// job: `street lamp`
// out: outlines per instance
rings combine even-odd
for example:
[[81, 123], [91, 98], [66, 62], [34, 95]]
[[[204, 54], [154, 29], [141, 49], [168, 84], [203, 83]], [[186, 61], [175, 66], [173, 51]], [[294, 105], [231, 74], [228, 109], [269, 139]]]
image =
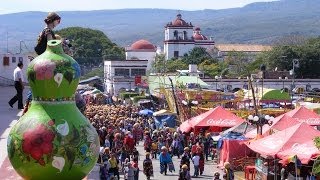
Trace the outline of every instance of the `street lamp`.
[[282, 84], [283, 86], [282, 90], [284, 90], [284, 81], [288, 79], [289, 78], [285, 76], [284, 78], [284, 76], [280, 76], [279, 79], [280, 80], [282, 80]]
[[290, 69], [290, 75], [292, 75], [292, 84], [291, 91], [292, 89], [292, 92], [295, 87], [295, 68], [299, 68], [299, 60], [297, 59], [293, 59], [292, 62], [292, 67], [293, 67], [291, 71]]
[[187, 100], [182, 100], [182, 104], [183, 104], [188, 107], [189, 113], [188, 117], [189, 115], [188, 119], [190, 119], [192, 115], [191, 114], [191, 110], [192, 106], [194, 106], [198, 105], [198, 101], [194, 100], [189, 100], [185, 101]]
[[268, 124], [268, 125], [272, 125], [274, 117], [273, 116], [265, 115], [249, 115], [248, 118], [248, 122], [257, 126], [257, 134], [262, 135], [262, 129], [263, 125]]
[[218, 80], [222, 77], [218, 78], [220, 77], [216, 75], [215, 77], [216, 87], [216, 91], [217, 89], [217, 84]]

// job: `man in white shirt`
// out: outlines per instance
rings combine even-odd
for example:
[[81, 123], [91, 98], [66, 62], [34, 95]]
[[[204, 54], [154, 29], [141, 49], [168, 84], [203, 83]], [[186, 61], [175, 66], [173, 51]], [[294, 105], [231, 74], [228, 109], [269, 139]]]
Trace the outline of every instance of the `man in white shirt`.
[[16, 101], [18, 101], [18, 109], [23, 109], [23, 91], [24, 87], [23, 82], [24, 81], [23, 77], [23, 73], [22, 71], [23, 67], [23, 63], [21, 62], [20, 62], [16, 65], [19, 66], [15, 69], [13, 74], [14, 78], [14, 85], [17, 92], [17, 94], [8, 102], [9, 104], [12, 108]]

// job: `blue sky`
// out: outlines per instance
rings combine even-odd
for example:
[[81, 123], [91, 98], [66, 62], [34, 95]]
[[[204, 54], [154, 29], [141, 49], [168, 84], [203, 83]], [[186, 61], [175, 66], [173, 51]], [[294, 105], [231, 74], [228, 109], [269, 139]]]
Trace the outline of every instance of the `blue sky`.
[[271, 1], [273, 0], [42, 0], [2, 0], [0, 8], [0, 14], [4, 14], [17, 12], [32, 11], [70, 11], [77, 10], [86, 11], [90, 10], [113, 9], [136, 8], [162, 8], [169, 9], [190, 10], [213, 9], [221, 9], [237, 7], [241, 7], [245, 5], [254, 2]]

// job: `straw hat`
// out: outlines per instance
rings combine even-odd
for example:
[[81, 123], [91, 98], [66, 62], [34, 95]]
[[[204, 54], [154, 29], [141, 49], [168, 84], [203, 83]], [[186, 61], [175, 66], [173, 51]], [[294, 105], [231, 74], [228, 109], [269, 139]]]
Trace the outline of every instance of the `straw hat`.
[[163, 147], [162, 145], [161, 150], [166, 151], [167, 149], [164, 145]]
[[184, 150], [185, 151], [189, 151], [189, 147], [185, 147]]
[[188, 167], [185, 163], [184, 166], [183, 164], [181, 168], [184, 169], [188, 169]]

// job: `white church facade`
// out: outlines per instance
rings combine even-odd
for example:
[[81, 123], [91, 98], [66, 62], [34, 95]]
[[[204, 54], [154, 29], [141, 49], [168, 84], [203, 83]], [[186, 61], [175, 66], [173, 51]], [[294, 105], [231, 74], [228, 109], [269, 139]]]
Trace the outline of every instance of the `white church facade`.
[[164, 51], [164, 53], [167, 61], [168, 60], [174, 58], [182, 57], [185, 54], [192, 50], [193, 48], [198, 47], [202, 47], [208, 49], [213, 49], [214, 47], [215, 42], [210, 37], [209, 39], [204, 35], [201, 33], [201, 29], [198, 27], [194, 28], [194, 27], [191, 22], [189, 23], [182, 19], [182, 15], [178, 14], [175, 20], [171, 22], [168, 23], [165, 27]]

